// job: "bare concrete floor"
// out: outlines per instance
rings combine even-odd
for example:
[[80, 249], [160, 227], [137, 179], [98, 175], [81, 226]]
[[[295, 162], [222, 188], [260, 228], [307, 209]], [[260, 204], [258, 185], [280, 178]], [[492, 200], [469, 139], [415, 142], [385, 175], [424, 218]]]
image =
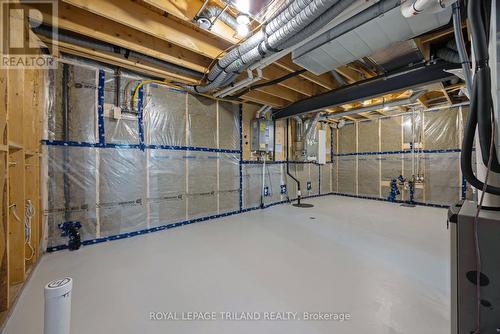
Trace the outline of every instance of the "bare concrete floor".
[[[327, 333], [418, 334], [449, 333], [449, 236], [446, 227], [446, 210], [423, 207], [409, 208], [389, 203], [332, 196], [307, 201], [315, 205], [314, 209], [302, 209], [284, 205], [209, 222], [196, 224], [134, 238], [85, 247], [75, 252], [64, 251], [44, 256], [25, 289], [4, 331], [8, 334], [39, 334], [43, 332], [43, 285], [50, 280], [66, 276], [74, 277], [71, 334], [148, 333]], [[177, 312], [177, 317], [182, 318], [182, 312], [258, 312], [263, 319], [265, 312], [296, 312], [300, 320], [260, 321], [213, 320], [197, 321], [169, 320], [150, 321], [150, 312]], [[317, 312], [350, 313], [351, 320], [342, 322], [329, 320], [305, 321], [302, 312]]]

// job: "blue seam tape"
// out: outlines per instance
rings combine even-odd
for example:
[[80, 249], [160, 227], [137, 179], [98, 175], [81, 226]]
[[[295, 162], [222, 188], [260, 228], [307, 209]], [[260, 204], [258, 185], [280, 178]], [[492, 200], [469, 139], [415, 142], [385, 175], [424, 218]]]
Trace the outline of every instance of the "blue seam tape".
[[[308, 164], [321, 165], [316, 162], [312, 161], [294, 161], [290, 160], [289, 163], [300, 164]], [[262, 161], [248, 160], [244, 160], [240, 162], [243, 164], [262, 164]], [[266, 164], [285, 164], [288, 162], [285, 160], [281, 161], [281, 160], [277, 161], [266, 161]], [[329, 163], [331, 162], [326, 162]]]
[[[82, 245], [91, 245], [108, 241], [123, 239], [169, 229], [196, 223], [234, 215], [251, 211], [272, 207], [277, 205], [289, 203], [296, 200], [296, 198], [293, 199], [280, 201], [264, 205], [263, 207], [257, 206], [229, 212], [221, 214], [197, 218], [189, 220], [169, 224], [142, 230], [89, 240], [82, 241]], [[330, 193], [313, 195], [303, 197], [303, 199], [314, 198], [333, 195], [380, 201], [389, 202], [387, 199], [375, 197], [354, 195], [345, 193], [331, 192]], [[442, 208], [450, 207], [448, 205], [414, 202], [415, 205]], [[67, 245], [51, 246], [47, 248], [47, 252], [52, 252], [67, 249]], [[404, 201], [398, 200], [394, 203], [409, 203], [409, 201]]]
[[[87, 147], [110, 148], [127, 148], [140, 149], [142, 145], [138, 144], [131, 144], [109, 143], [103, 145], [99, 143], [95, 143], [72, 141], [48, 140], [42, 140], [41, 143], [48, 146], [57, 146], [80, 147]], [[169, 145], [143, 145], [142, 148], [153, 149], [167, 150], [186, 151], [196, 151], [209, 152], [228, 153], [232, 153], [237, 154], [241, 152], [239, 150], [225, 149], [218, 149], [202, 147], [179, 146]]]
[[465, 200], [466, 199], [467, 191], [467, 182], [464, 176], [462, 176], [462, 195], [461, 193], [462, 200]]
[[98, 140], [100, 145], [104, 145], [105, 143], [105, 137], [104, 114], [104, 108], [105, 74], [104, 70], [99, 70], [98, 87], [98, 110], [97, 108], [98, 116], [98, 130], [99, 140]]
[[[370, 155], [380, 155], [401, 154], [408, 154], [412, 153], [412, 151], [410, 150], [403, 150], [399, 151], [390, 151], [374, 152], [342, 153], [333, 155], [338, 157], [345, 156], [349, 156]], [[413, 152], [417, 153], [419, 153], [417, 152], [430, 154], [435, 153], [450, 153], [461, 152], [461, 149], [441, 149], [437, 150], [426, 150], [414, 151]]]

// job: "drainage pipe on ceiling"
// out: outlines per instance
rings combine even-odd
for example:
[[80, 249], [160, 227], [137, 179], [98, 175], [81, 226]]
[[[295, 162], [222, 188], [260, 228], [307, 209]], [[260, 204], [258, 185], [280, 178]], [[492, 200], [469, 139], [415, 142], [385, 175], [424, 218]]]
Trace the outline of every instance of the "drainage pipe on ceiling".
[[401, 5], [401, 12], [403, 16], [408, 18], [422, 13], [436, 13], [440, 11], [453, 4], [457, 0], [406, 0]]
[[263, 78], [263, 74], [261, 69], [257, 69], [257, 74], [254, 76], [253, 72], [251, 70], [247, 70], [247, 78], [243, 80], [238, 82], [232, 86], [226, 88], [214, 94], [215, 97], [221, 97], [221, 98], [231, 94], [232, 93], [242, 89], [244, 87], [252, 84], [256, 82], [261, 80]]
[[295, 0], [278, 15], [273, 17], [261, 30], [246, 41], [232, 50], [225, 56], [219, 60], [209, 73], [207, 77], [209, 84], [202, 86], [184, 86], [187, 90], [199, 92], [207, 92], [220, 87], [225, 82], [226, 78], [247, 68], [266, 56], [278, 52], [287, 47], [296, 43], [295, 40], [299, 41], [309, 36], [338, 15], [352, 3], [346, 0], [315, 0], [311, 1], [301, 0]]
[[332, 70], [331, 73], [335, 80], [342, 86], [344, 86], [348, 84], [346, 80], [335, 70]]
[[[64, 30], [58, 30], [58, 39], [59, 41], [84, 47], [105, 52], [119, 54], [126, 58], [133, 58], [145, 61], [169, 71], [190, 76], [199, 80], [203, 79], [203, 73], [156, 58], [137, 52], [111, 44], [90, 38], [81, 37]], [[35, 33], [50, 37], [52, 34], [52, 28], [46, 25], [35, 25], [31, 28]]]
[[350, 115], [374, 111], [382, 109], [386, 107], [390, 108], [395, 107], [411, 104], [416, 102], [420, 97], [426, 93], [426, 91], [419, 91], [414, 93], [411, 97], [405, 99], [401, 99], [393, 101], [386, 103], [382, 103], [360, 108], [354, 109], [348, 111], [335, 113], [330, 116], [326, 115], [321, 118], [325, 119], [334, 119], [339, 118]]

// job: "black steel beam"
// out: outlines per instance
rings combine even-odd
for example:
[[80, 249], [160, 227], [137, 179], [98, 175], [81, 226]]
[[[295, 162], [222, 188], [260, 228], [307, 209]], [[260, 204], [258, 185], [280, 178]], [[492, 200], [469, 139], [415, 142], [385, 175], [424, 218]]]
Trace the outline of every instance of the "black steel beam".
[[322, 94], [298, 101], [286, 107], [273, 110], [273, 118], [278, 119], [320, 110], [358, 101], [372, 98], [390, 93], [419, 87], [424, 85], [443, 81], [454, 77], [454, 75], [445, 71], [446, 70], [459, 68], [461, 65], [440, 61], [436, 63], [415, 66], [405, 70], [387, 74], [369, 79], [361, 82], [339, 88]]

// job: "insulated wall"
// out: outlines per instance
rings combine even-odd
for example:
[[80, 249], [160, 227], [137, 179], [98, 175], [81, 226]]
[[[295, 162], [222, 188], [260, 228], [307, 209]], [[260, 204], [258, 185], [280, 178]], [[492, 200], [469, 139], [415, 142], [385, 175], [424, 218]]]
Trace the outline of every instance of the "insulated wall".
[[[48, 226], [48, 248], [54, 249], [67, 243], [67, 237], [61, 236], [60, 224], [67, 221], [79, 221], [82, 226], [80, 231], [83, 242], [93, 242], [163, 226], [238, 212], [240, 207], [240, 105], [191, 95], [154, 83], [146, 84], [138, 91], [137, 100], [131, 98], [135, 87], [145, 78], [129, 73], [117, 73], [112, 69], [86, 63], [62, 60], [49, 83], [52, 91], [50, 109], [47, 116], [48, 135], [44, 141], [48, 164], [47, 185], [48, 201], [45, 215]], [[108, 111], [109, 105], [118, 105], [123, 109], [119, 117]]]
[[[335, 153], [332, 165], [332, 191], [336, 193], [364, 197], [387, 198], [390, 192], [390, 181], [401, 175], [406, 178], [420, 177], [422, 181], [416, 183], [413, 200], [423, 203], [441, 205], [449, 205], [472, 195], [460, 172], [460, 145], [463, 133], [463, 126], [468, 106], [459, 106], [434, 110], [417, 110], [400, 115], [350, 123], [335, 131], [333, 148]], [[409, 190], [400, 186], [401, 194], [396, 198], [407, 202], [410, 198]]]
[[[339, 194], [385, 199], [390, 191], [390, 181], [400, 175], [407, 177], [414, 175], [422, 176], [424, 181], [416, 186], [415, 201], [440, 205], [450, 204], [465, 196], [468, 190], [461, 177], [458, 162], [464, 109], [453, 108], [436, 111], [416, 111], [402, 115], [348, 124], [339, 130], [328, 131], [328, 163], [321, 165], [312, 162], [284, 161], [280, 158], [267, 163], [243, 160], [243, 152], [249, 141], [244, 114], [240, 105], [190, 94], [154, 83], [141, 84], [146, 78], [91, 63], [62, 60], [58, 69], [50, 73], [46, 138], [43, 142], [47, 165], [46, 185], [48, 199], [45, 212], [45, 220], [48, 226], [48, 250], [55, 250], [66, 247], [67, 237], [61, 235], [60, 223], [76, 220], [82, 224], [81, 234], [84, 244], [116, 239], [265, 207], [297, 199], [299, 181], [303, 198], [332, 194]], [[404, 189], [398, 200], [409, 200], [409, 193]], [[121, 106], [121, 112], [117, 115], [110, 106]]]
[[332, 162], [322, 165], [311, 162], [289, 162], [289, 175], [287, 173], [287, 166], [286, 161], [277, 161], [264, 163], [255, 161], [242, 161], [243, 205], [243, 209], [250, 209], [260, 207], [264, 207], [297, 198], [297, 183], [290, 175], [291, 175], [300, 182], [301, 188], [301, 196], [305, 198], [330, 194], [332, 185]]

